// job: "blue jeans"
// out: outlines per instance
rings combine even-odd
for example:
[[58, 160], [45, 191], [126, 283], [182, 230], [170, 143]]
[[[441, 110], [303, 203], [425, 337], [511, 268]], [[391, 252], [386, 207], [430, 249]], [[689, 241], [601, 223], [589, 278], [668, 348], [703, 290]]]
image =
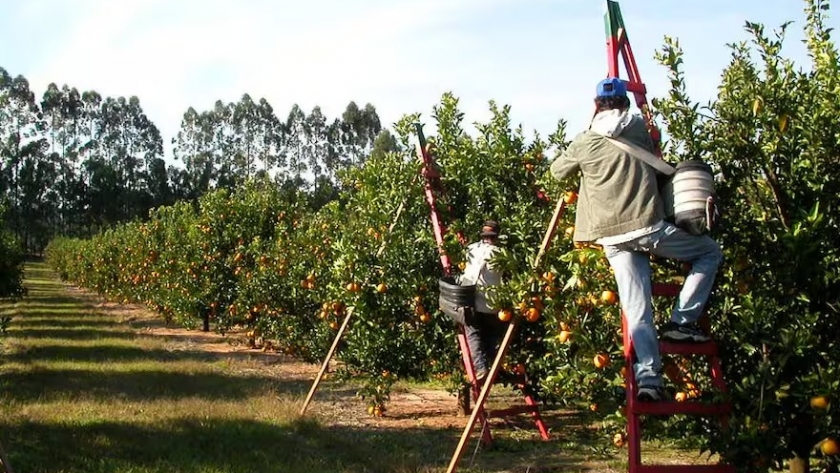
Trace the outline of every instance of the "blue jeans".
[[691, 269], [672, 310], [671, 321], [681, 324], [694, 323], [699, 319], [703, 312], [714, 283], [716, 272], [722, 260], [722, 253], [718, 243], [707, 235], [699, 236], [690, 234], [667, 222], [661, 230], [625, 243], [604, 246], [604, 251], [614, 272], [621, 304], [637, 358], [634, 370], [639, 385], [650, 386], [662, 386], [661, 365], [657, 334], [653, 320], [651, 290], [651, 271], [649, 254], [690, 263]]
[[470, 350], [474, 368], [478, 372], [486, 370], [489, 371], [496, 356], [499, 344], [504, 335], [507, 328], [507, 324], [499, 320], [496, 314], [488, 313], [476, 312], [472, 318], [464, 327], [466, 337]]

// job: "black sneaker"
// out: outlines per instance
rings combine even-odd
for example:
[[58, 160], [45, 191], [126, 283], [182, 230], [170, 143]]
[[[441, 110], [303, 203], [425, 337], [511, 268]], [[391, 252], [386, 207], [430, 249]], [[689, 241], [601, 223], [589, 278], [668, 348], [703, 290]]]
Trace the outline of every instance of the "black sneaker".
[[691, 324], [681, 325], [674, 322], [668, 322], [660, 329], [660, 338], [677, 342], [691, 342], [698, 343], [707, 342], [711, 340], [696, 324]]
[[639, 386], [637, 394], [637, 399], [642, 402], [659, 402], [664, 401], [668, 399], [668, 395], [664, 388], [660, 386]]

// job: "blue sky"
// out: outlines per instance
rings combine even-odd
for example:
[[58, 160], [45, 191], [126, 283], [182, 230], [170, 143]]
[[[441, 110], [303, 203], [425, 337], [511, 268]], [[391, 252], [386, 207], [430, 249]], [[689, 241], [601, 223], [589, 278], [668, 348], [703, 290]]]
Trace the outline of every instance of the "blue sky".
[[[283, 119], [295, 102], [307, 111], [318, 104], [330, 119], [341, 113], [349, 101], [374, 104], [384, 124], [391, 124], [405, 113], [420, 112], [428, 119], [432, 109], [446, 90], [459, 97], [468, 122], [486, 119], [488, 100], [511, 105], [513, 121], [545, 135], [553, 130], [558, 118], [568, 119], [572, 133], [580, 130], [591, 116], [591, 99], [595, 83], [607, 73], [602, 0], [274, 0], [7, 0], [0, 3], [0, 65], [13, 75], [24, 74], [39, 97], [51, 81], [114, 96], [138, 95], [145, 110], [162, 132], [167, 152], [186, 108], [210, 109], [216, 100], [235, 101], [247, 92], [256, 100], [264, 96]], [[652, 57], [666, 35], [678, 37], [684, 49], [689, 94], [703, 102], [713, 97], [720, 73], [730, 58], [725, 44], [748, 38], [742, 27], [747, 19], [774, 28], [788, 19], [797, 21], [789, 31], [785, 53], [807, 68], [807, 58], [802, 44], [803, 0], [710, 0], [703, 2], [664, 0], [622, 0], [620, 4], [641, 74], [652, 96], [666, 94], [667, 76]]]

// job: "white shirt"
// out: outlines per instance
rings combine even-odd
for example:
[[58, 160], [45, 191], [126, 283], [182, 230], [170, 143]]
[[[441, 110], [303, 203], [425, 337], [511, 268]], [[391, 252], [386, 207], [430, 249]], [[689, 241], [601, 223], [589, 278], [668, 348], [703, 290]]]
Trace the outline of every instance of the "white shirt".
[[490, 264], [489, 261], [495, 252], [499, 250], [499, 247], [483, 241], [478, 241], [467, 246], [467, 262], [463, 274], [460, 279], [460, 283], [466, 285], [476, 284], [475, 307], [476, 312], [481, 312], [488, 313], [492, 312], [488, 304], [484, 288], [488, 286], [499, 285], [502, 281], [502, 277], [501, 272], [495, 271]]

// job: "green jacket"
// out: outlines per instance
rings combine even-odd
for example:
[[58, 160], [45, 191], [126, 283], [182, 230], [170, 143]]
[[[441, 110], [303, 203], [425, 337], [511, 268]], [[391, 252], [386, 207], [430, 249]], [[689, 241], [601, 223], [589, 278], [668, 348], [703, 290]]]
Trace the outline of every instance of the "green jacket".
[[604, 237], [619, 235], [655, 224], [665, 218], [664, 207], [659, 193], [656, 171], [611, 143], [602, 135], [619, 136], [627, 141], [654, 152], [654, 146], [643, 120], [640, 116], [609, 111], [597, 114], [590, 129], [578, 135], [561, 155], [549, 166], [554, 179], [561, 180], [578, 171], [582, 173], [578, 195], [574, 237], [574, 241], [589, 242]]

